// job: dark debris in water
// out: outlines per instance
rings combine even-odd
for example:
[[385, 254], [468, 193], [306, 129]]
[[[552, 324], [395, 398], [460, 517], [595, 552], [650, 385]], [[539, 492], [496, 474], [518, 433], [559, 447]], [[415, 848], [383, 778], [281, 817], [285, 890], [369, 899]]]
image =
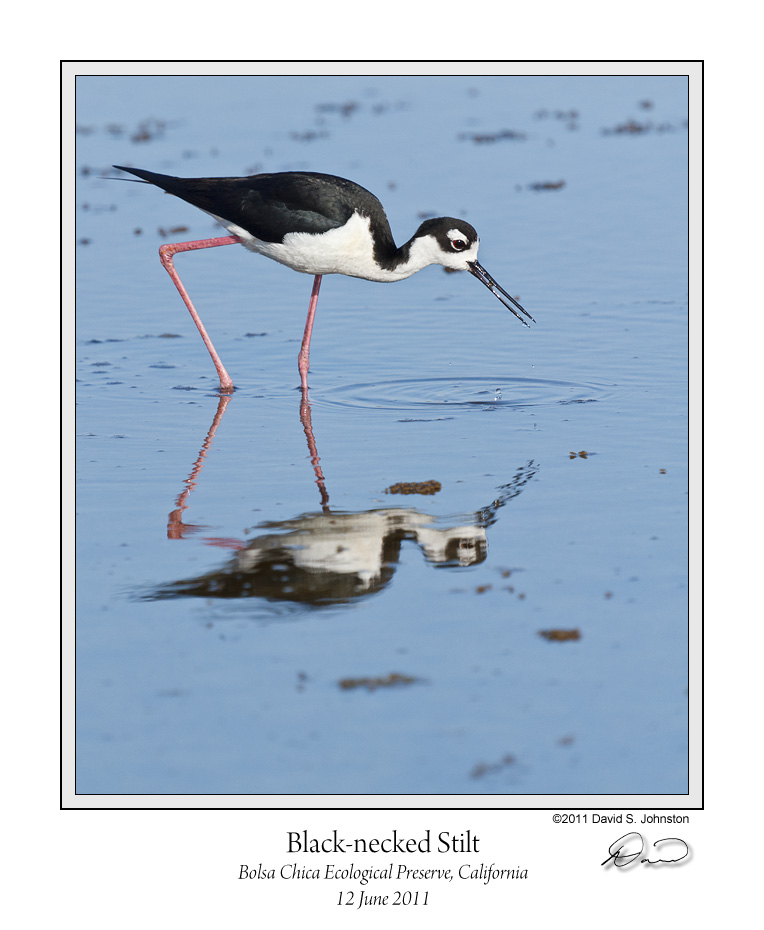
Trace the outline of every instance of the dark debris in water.
[[441, 416], [443, 417], [421, 418], [401, 418], [396, 422], [405, 423], [435, 422], [454, 419], [454, 416]]
[[545, 108], [541, 108], [533, 114], [534, 118], [540, 120], [551, 118], [558, 120], [571, 122], [577, 120], [580, 115], [578, 111], [574, 109], [566, 110], [549, 110]]
[[489, 774], [498, 772], [506, 768], [515, 764], [516, 759], [513, 755], [508, 753], [503, 756], [498, 762], [492, 763], [485, 763], [481, 762], [475, 765], [470, 774], [471, 778], [479, 778]]
[[640, 122], [630, 119], [611, 128], [606, 127], [601, 130], [602, 135], [618, 135], [627, 136], [644, 135], [653, 132], [662, 133], [671, 132], [687, 128], [687, 121], [682, 120], [679, 126], [669, 123], [653, 123], [652, 121]]
[[467, 140], [477, 144], [494, 143], [498, 141], [508, 140], [515, 141], [522, 141], [526, 139], [526, 134], [515, 130], [507, 129], [503, 129], [495, 132], [471, 133], [460, 133], [457, 138], [461, 141]]
[[290, 133], [290, 138], [299, 142], [309, 142], [314, 140], [328, 137], [330, 133], [323, 131], [307, 130], [309, 131], [300, 132], [294, 131]]
[[116, 204], [92, 204], [88, 202], [83, 202], [81, 206], [82, 211], [91, 212], [95, 214], [114, 212], [118, 209]]
[[563, 179], [555, 182], [550, 181], [538, 182], [534, 182], [528, 185], [529, 189], [536, 191], [542, 191], [559, 190], [565, 187], [566, 182]]
[[348, 117], [360, 107], [359, 103], [355, 101], [348, 101], [343, 103], [323, 103], [315, 105], [316, 111], [320, 113], [338, 113], [344, 117]]
[[373, 691], [379, 688], [387, 688], [413, 684], [421, 680], [414, 677], [400, 673], [394, 672], [384, 676], [370, 677], [348, 678], [341, 679], [338, 683], [341, 690], [352, 690], [363, 688], [369, 691]]
[[128, 136], [131, 142], [138, 143], [153, 141], [162, 137], [169, 126], [178, 124], [165, 120], [152, 117], [142, 120], [136, 125], [131, 128], [121, 123], [109, 123], [101, 127], [91, 125], [77, 124], [74, 131], [80, 135], [90, 135], [101, 130], [114, 138]]
[[402, 494], [406, 495], [411, 494], [434, 495], [440, 491], [442, 487], [441, 483], [435, 480], [430, 480], [422, 482], [399, 482], [385, 489], [385, 494]]
[[538, 635], [551, 642], [556, 642], [577, 641], [581, 639], [581, 631], [577, 628], [575, 629], [557, 629], [539, 630]]

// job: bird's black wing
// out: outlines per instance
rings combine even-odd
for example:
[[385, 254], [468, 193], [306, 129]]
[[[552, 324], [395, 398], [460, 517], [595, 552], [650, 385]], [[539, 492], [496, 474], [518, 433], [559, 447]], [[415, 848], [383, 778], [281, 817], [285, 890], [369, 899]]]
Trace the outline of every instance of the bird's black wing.
[[351, 181], [333, 176], [307, 172], [289, 172], [256, 175], [242, 178], [177, 178], [140, 169], [115, 166], [145, 180], [207, 212], [237, 225], [263, 241], [281, 242], [286, 234], [292, 232], [322, 233], [344, 225], [355, 210], [383, 222], [389, 230], [382, 206], [373, 194]]

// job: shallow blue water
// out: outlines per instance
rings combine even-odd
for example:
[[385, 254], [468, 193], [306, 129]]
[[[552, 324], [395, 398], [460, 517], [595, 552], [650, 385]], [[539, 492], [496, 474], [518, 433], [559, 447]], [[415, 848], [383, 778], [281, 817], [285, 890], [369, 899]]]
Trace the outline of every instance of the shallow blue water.
[[[92, 78], [78, 79], [77, 304], [77, 792], [263, 794], [681, 794], [687, 791], [687, 84], [678, 78]], [[193, 177], [303, 168], [349, 176], [381, 197], [399, 243], [428, 215], [462, 215], [481, 233], [481, 262], [533, 315], [537, 324], [525, 329], [474, 279], [432, 267], [394, 286], [326, 276], [311, 350], [310, 407], [302, 407], [296, 361], [312, 280], [237, 247], [180, 255], [175, 263], [238, 387], [230, 401], [220, 401], [210, 359], [156, 254], [159, 243], [217, 235], [210, 217], [153, 188], [100, 177], [113, 162]], [[396, 484], [433, 481], [436, 493], [395, 493]]]

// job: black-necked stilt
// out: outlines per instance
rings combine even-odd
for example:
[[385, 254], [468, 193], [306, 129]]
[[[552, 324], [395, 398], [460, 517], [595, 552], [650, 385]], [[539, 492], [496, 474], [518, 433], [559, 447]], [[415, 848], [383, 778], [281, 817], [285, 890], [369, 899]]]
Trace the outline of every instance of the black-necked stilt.
[[400, 281], [431, 264], [472, 272], [523, 324], [528, 325], [519, 312], [533, 319], [477, 261], [479, 238], [474, 228], [466, 221], [450, 217], [425, 220], [411, 239], [400, 247], [396, 247], [382, 204], [374, 195], [354, 182], [336, 176], [310, 172], [286, 172], [235, 178], [178, 178], [141, 169], [116, 166], [206, 211], [233, 235], [225, 237], [161, 245], [160, 258], [186, 304], [216, 366], [222, 391], [232, 391], [233, 385], [173, 265], [173, 256], [178, 252], [238, 243], [300, 272], [315, 276], [298, 364], [303, 389], [307, 389], [310, 341], [322, 275], [336, 273], [382, 282]]

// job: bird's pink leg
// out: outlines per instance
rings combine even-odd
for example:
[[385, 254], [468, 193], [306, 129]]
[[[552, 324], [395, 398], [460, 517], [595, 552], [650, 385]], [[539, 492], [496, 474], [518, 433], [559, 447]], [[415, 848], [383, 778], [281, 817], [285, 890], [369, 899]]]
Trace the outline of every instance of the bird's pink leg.
[[322, 277], [322, 275], [316, 275], [314, 281], [302, 344], [298, 357], [298, 366], [301, 378], [301, 386], [303, 391], [307, 391], [308, 386], [307, 381], [307, 375], [309, 368], [309, 353], [312, 331]]
[[223, 364], [192, 302], [173, 265], [173, 256], [179, 252], [233, 244], [241, 242], [238, 238], [230, 236], [179, 243], [167, 243], [162, 245], [159, 250], [161, 263], [172, 279], [191, 315], [210, 354], [219, 376], [220, 382], [220, 389], [225, 392], [229, 392], [234, 389], [234, 385]]

